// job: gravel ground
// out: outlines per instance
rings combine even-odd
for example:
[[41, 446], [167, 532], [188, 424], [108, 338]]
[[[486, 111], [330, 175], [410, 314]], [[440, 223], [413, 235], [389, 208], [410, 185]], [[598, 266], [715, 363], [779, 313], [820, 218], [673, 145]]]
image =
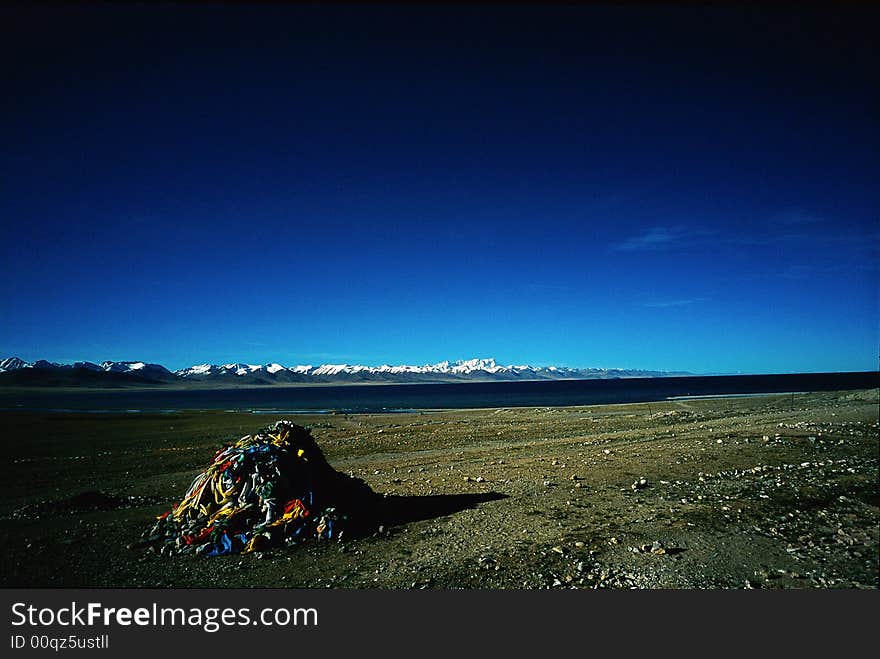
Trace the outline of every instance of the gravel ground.
[[126, 549], [161, 511], [167, 510], [220, 445], [278, 420], [270, 415], [194, 411], [166, 415], [3, 414], [7, 460], [6, 495], [0, 503], [0, 541], [7, 568], [0, 576], [2, 586], [131, 587], [478, 588], [878, 588], [878, 391], [861, 391], [686, 400], [611, 406], [430, 411], [411, 414], [288, 416], [291, 421], [310, 427], [333, 467], [364, 479], [385, 500], [372, 534], [330, 543], [313, 542], [268, 553], [213, 558], [171, 557]]

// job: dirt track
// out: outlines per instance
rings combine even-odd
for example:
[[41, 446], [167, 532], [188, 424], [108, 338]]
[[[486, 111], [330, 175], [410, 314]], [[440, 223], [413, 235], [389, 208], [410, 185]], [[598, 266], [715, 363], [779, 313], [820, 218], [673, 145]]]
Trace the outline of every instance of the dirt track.
[[[7, 567], [0, 578], [2, 586], [226, 587], [265, 586], [356, 588], [541, 588], [552, 587], [723, 588], [878, 587], [878, 391], [874, 390], [571, 408], [517, 408], [390, 415], [287, 417], [310, 427], [333, 467], [365, 479], [375, 491], [388, 495], [388, 511], [381, 530], [370, 536], [323, 544], [315, 542], [267, 554], [211, 558], [165, 557], [126, 549], [158, 513], [168, 509], [220, 445], [277, 420], [269, 415], [197, 412], [162, 415], [83, 415], [4, 413], [8, 465], [5, 497], [0, 505], [0, 542]], [[75, 496], [99, 490], [100, 498]]]

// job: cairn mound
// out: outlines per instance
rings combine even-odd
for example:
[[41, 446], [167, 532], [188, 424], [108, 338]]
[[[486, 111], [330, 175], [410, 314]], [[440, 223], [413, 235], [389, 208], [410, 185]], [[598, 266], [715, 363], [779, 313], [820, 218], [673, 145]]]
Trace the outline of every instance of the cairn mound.
[[158, 518], [156, 523], [133, 547], [158, 546], [162, 554], [190, 553], [211, 556], [259, 551], [296, 544], [309, 538], [322, 540], [339, 539], [345, 533], [356, 533], [368, 523], [378, 498], [364, 481], [337, 472], [328, 463], [309, 430], [287, 421], [280, 421], [254, 435], [247, 435], [218, 451], [207, 468], [195, 478], [180, 502]]

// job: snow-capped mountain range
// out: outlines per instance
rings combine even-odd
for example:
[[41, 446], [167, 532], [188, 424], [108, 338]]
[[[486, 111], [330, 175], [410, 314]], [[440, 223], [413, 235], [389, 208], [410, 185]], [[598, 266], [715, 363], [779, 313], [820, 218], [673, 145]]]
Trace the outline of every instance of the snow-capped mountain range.
[[55, 379], [64, 384], [76, 384], [80, 380], [99, 383], [103, 380], [139, 381], [158, 382], [173, 381], [177, 377], [163, 366], [139, 361], [105, 361], [99, 364], [88, 362], [76, 362], [72, 364], [62, 364], [41, 360], [31, 363], [15, 357], [0, 360], [0, 376], [15, 374], [20, 377], [14, 379], [26, 384], [32, 381], [36, 383], [46, 378]]
[[14, 373], [20, 381], [42, 381], [38, 374], [49, 377], [62, 376], [65, 383], [77, 374], [84, 376], [91, 382], [100, 382], [101, 373], [124, 381], [150, 383], [259, 384], [377, 382], [428, 382], [541, 380], [614, 378], [637, 377], [659, 377], [683, 374], [655, 371], [593, 368], [583, 369], [553, 366], [537, 367], [526, 365], [500, 365], [494, 358], [446, 361], [418, 366], [408, 365], [389, 365], [375, 366], [335, 364], [284, 366], [278, 363], [258, 364], [232, 363], [220, 365], [200, 364], [172, 372], [163, 366], [139, 361], [77, 362], [73, 364], [58, 364], [42, 360], [30, 363], [15, 357], [0, 360], [0, 381], [6, 380]]
[[[254, 365], [238, 363], [219, 366], [210, 364], [203, 364], [176, 371], [176, 375], [186, 378], [197, 378], [231, 374], [242, 376], [258, 373], [264, 373], [277, 376], [285, 372], [297, 375], [316, 377], [338, 376], [395, 375], [413, 374], [420, 375], [454, 375], [465, 376], [481, 373], [493, 375], [502, 374], [519, 374], [560, 371], [557, 367], [537, 368], [525, 365], [519, 366], [504, 366], [497, 364], [493, 358], [487, 359], [475, 359], [453, 362], [446, 361], [421, 366], [405, 365], [394, 365], [370, 366], [345, 364], [301, 365], [286, 367], [276, 363], [261, 365]], [[576, 369], [564, 369], [572, 372]]]

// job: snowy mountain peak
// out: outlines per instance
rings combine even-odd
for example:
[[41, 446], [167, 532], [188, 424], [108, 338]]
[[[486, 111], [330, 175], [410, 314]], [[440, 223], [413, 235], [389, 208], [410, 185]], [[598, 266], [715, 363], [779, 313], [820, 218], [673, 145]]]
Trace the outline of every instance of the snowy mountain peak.
[[122, 361], [118, 362], [112, 361], [103, 361], [100, 366], [101, 370], [106, 372], [121, 373], [140, 373], [144, 374], [148, 373], [155, 374], [170, 375], [170, 371], [163, 366], [156, 364], [151, 364], [140, 361]]
[[199, 364], [188, 368], [175, 371], [176, 375], [184, 377], [204, 375], [208, 375], [216, 371], [217, 367], [210, 364]]
[[457, 361], [451, 370], [455, 373], [471, 373], [477, 371], [485, 371], [489, 373], [495, 373], [506, 368], [497, 364], [494, 358], [483, 359], [477, 358], [472, 360]]
[[10, 357], [0, 360], [0, 372], [16, 370], [23, 368], [29, 368], [33, 365], [17, 357]]

